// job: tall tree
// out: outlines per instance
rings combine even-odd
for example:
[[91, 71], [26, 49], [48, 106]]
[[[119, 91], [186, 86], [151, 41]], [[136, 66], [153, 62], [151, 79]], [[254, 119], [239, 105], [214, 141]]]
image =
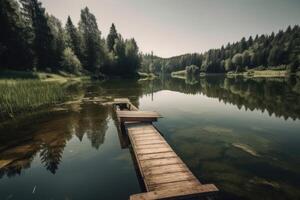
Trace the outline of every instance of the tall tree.
[[82, 43], [80, 35], [77, 29], [74, 25], [69, 15], [67, 21], [65, 28], [66, 32], [66, 38], [67, 46], [72, 49], [76, 56], [80, 59], [82, 59]]
[[65, 36], [65, 32], [60, 21], [56, 18], [53, 16], [48, 16], [48, 22], [53, 38], [51, 46], [52, 47], [50, 51], [49, 50], [49, 54], [52, 53], [50, 56], [51, 56], [51, 60], [49, 62], [52, 67], [53, 70], [60, 70], [60, 64], [62, 60], [64, 49], [65, 51], [66, 45]]
[[35, 66], [39, 69], [43, 70], [50, 67], [55, 67], [51, 65], [51, 57], [53, 52], [49, 52], [54, 48], [52, 48], [53, 36], [51, 32], [50, 28], [48, 24], [48, 20], [46, 15], [45, 10], [42, 6], [42, 4], [37, 0], [22, 0], [21, 2], [23, 5], [23, 15], [26, 16], [27, 20], [30, 22], [34, 36], [33, 44], [33, 48], [35, 56]]
[[99, 31], [95, 16], [91, 13], [90, 12], [88, 8], [87, 7], [82, 10], [81, 11], [81, 18], [79, 24], [79, 29], [83, 37], [83, 57], [82, 61], [84, 68], [90, 71], [94, 72], [99, 71], [101, 66], [102, 66], [104, 60], [103, 45], [101, 39], [101, 32]]
[[0, 30], [1, 28], [0, 35], [0, 67], [3, 68], [21, 69], [22, 70], [30, 68], [32, 65], [32, 58], [31, 43], [33, 38], [29, 31], [27, 31], [26, 21], [22, 17], [20, 10], [19, 5], [15, 0], [0, 0]]
[[114, 23], [111, 26], [110, 31], [107, 37], [107, 46], [109, 51], [113, 51], [116, 39], [118, 39], [118, 34], [115, 26]]
[[132, 74], [136, 73], [141, 64], [141, 59], [139, 53], [139, 49], [136, 42], [134, 38], [131, 39], [126, 41], [125, 44], [125, 52], [127, 64], [127, 69], [128, 73]]

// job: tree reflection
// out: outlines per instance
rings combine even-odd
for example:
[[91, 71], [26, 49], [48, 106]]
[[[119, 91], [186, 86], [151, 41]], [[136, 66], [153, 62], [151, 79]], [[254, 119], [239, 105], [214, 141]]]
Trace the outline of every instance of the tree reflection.
[[[69, 140], [75, 137], [82, 141], [86, 139], [90, 141], [92, 147], [98, 150], [105, 140], [105, 134], [108, 128], [108, 122], [113, 116], [111, 108], [101, 105], [96, 102], [89, 101], [87, 102], [75, 102], [67, 105], [66, 109], [67, 111], [49, 114], [48, 116], [44, 114], [33, 116], [23, 120], [20, 124], [14, 122], [6, 127], [1, 129], [1, 133], [6, 133], [0, 135], [0, 177], [6, 175], [9, 177], [21, 174], [23, 170], [29, 168], [32, 162], [35, 158], [39, 158], [46, 169], [55, 174], [59, 168], [63, 154]], [[111, 80], [113, 81], [99, 83], [97, 82], [85, 85], [78, 93], [87, 98], [94, 97], [106, 97], [107, 99], [120, 98], [129, 98], [137, 107], [139, 104], [139, 97], [143, 95], [141, 85], [135, 80]]]
[[300, 80], [294, 77], [286, 79], [282, 78], [267, 78], [248, 79], [240, 77], [231, 78], [227, 78], [223, 76], [209, 76], [198, 79], [198, 84], [194, 79], [190, 80], [185, 80], [170, 78], [158, 79], [142, 82], [144, 93], [150, 93], [162, 90], [169, 90], [176, 91], [187, 94], [201, 94], [218, 99], [226, 104], [228, 103], [236, 106], [240, 109], [244, 108], [246, 110], [259, 110], [263, 112], [267, 112], [270, 116], [274, 115], [277, 117], [284, 117], [284, 119], [300, 119], [300, 95]]
[[29, 124], [25, 127], [21, 127], [26, 130], [23, 134], [17, 135], [12, 135], [11, 132], [20, 132], [20, 130], [12, 129], [8, 132], [8, 136], [1, 135], [0, 152], [0, 176], [6, 175], [10, 177], [21, 174], [22, 170], [29, 168], [36, 155], [39, 155], [42, 162], [46, 169], [55, 174], [58, 169], [58, 167], [62, 160], [63, 153], [68, 141], [74, 136], [78, 137], [80, 141], [85, 137], [91, 142], [91, 146], [97, 149], [104, 143], [105, 135], [107, 129], [108, 115], [108, 108], [97, 105], [85, 105], [81, 112], [67, 113], [53, 116], [54, 120], [39, 122], [38, 125]]

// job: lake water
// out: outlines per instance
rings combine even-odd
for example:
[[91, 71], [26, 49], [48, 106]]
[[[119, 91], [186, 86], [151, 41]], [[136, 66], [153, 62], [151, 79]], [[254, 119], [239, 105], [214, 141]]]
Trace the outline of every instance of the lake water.
[[56, 111], [22, 117], [11, 123], [6, 123], [0, 127], [0, 199], [58, 199], [127, 199], [132, 194], [143, 192], [128, 145], [127, 138], [118, 133], [117, 125], [113, 109], [104, 103], [113, 99], [122, 97], [129, 98], [139, 109], [159, 111], [164, 117], [154, 124], [173, 148], [202, 183], [214, 183], [221, 191], [221, 199], [300, 199], [300, 80], [295, 78], [285, 79], [254, 79], [212, 77], [190, 80], [163, 78], [151, 81], [117, 80], [80, 84], [76, 90], [84, 99], [80, 102], [71, 102], [52, 109]]

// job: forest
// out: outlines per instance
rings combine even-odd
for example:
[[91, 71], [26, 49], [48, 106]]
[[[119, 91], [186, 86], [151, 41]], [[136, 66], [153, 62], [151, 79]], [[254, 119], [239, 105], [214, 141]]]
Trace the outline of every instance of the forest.
[[292, 73], [299, 69], [300, 59], [300, 27], [296, 25], [292, 27], [290, 25], [285, 31], [281, 30], [275, 34], [273, 31], [270, 35], [263, 34], [263, 35], [250, 36], [247, 40], [244, 36], [239, 42], [230, 43], [218, 49], [211, 49], [204, 53], [198, 53], [188, 54], [167, 58], [163, 58], [150, 54], [144, 54], [142, 65], [142, 71], [149, 72], [157, 74], [162, 73], [168, 73], [183, 70], [188, 66], [194, 65], [200, 68], [200, 72], [211, 73], [240, 72], [255, 68], [261, 70], [265, 69], [278, 70], [287, 70]]
[[83, 74], [101, 76], [99, 75], [120, 76], [135, 76], [141, 64], [141, 56], [136, 42], [134, 38], [128, 39], [124, 39], [121, 34], [117, 32], [116, 26], [112, 24], [107, 38], [102, 37], [101, 32], [98, 27], [97, 20], [87, 7], [81, 10], [80, 20], [77, 27], [69, 16], [64, 26], [56, 17], [49, 14], [38, 0], [0, 0], [0, 22], [1, 26], [0, 37], [0, 70], [30, 71], [61, 72], [65, 72], [77, 75]]
[[99, 77], [103, 75], [114, 76], [136, 76], [138, 71], [155, 74], [168, 73], [184, 70], [189, 66], [199, 67], [193, 72], [212, 73], [243, 72], [252, 69], [262, 70], [266, 69], [277, 70], [286, 70], [292, 74], [299, 69], [300, 59], [300, 25], [290, 26], [285, 30], [281, 30], [275, 33], [252, 36], [248, 38], [243, 37], [240, 41], [228, 44], [218, 49], [211, 49], [203, 53], [186, 54], [167, 58], [163, 58], [150, 54], [141, 54], [134, 38], [124, 39], [121, 34], [117, 32], [116, 25], [112, 23], [109, 33], [105, 39], [98, 27], [97, 20], [87, 7], [81, 10], [80, 20], [77, 27], [69, 16], [64, 26], [55, 16], [48, 14], [39, 0], [0, 0], [0, 22], [1, 26], [0, 39], [0, 70], [60, 72], [65, 72], [78, 75], [85, 74]]

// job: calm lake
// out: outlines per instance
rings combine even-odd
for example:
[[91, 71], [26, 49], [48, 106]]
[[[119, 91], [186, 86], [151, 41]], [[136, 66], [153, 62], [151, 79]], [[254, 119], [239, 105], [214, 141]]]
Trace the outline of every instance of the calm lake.
[[82, 101], [69, 102], [51, 109], [56, 111], [22, 117], [0, 127], [0, 199], [14, 200], [12, 199], [51, 199], [79, 199], [127, 199], [131, 195], [142, 191], [128, 143], [127, 138], [118, 133], [115, 115], [111, 106], [104, 104], [115, 98], [128, 97], [139, 109], [157, 111], [165, 117], [154, 123], [172, 147], [202, 183], [214, 183], [222, 192], [222, 199], [279, 199], [300, 199], [300, 80], [295, 78], [283, 79], [254, 79], [215, 77], [190, 80], [174, 79], [165, 77], [151, 81], [117, 80], [80, 84], [72, 90], [82, 96]]

